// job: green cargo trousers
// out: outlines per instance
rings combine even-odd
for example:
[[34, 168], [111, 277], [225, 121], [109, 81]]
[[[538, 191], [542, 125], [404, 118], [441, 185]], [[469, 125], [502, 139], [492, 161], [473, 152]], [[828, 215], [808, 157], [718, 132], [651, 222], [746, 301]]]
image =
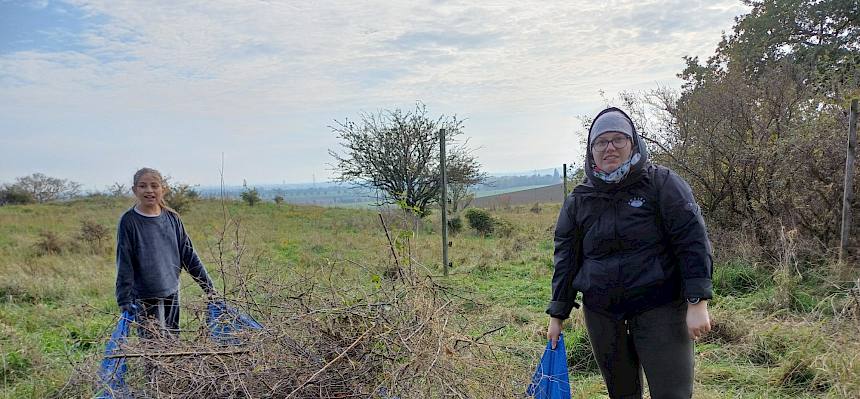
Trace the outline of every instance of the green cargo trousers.
[[614, 399], [641, 399], [643, 394], [642, 375], [644, 371], [652, 399], [687, 399], [692, 397], [694, 374], [694, 350], [693, 343], [688, 334], [686, 323], [686, 301], [679, 300], [622, 320], [618, 320], [584, 307], [584, 317], [594, 355], [607, 387], [609, 396]]

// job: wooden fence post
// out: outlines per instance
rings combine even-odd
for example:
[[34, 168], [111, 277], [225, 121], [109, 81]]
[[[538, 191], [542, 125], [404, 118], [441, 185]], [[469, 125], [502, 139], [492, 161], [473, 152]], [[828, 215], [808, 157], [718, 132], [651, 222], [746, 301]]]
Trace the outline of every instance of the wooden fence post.
[[442, 221], [441, 225], [442, 235], [442, 248], [443, 268], [444, 276], [448, 276], [449, 272], [448, 249], [448, 234], [447, 211], [447, 181], [446, 158], [446, 146], [445, 129], [440, 129], [439, 135], [440, 145], [440, 176], [441, 207]]
[[564, 202], [564, 199], [567, 197], [568, 191], [567, 164], [565, 164], [567, 163], [563, 164], [563, 187], [564, 195], [562, 199], [562, 202]]
[[842, 264], [851, 231], [851, 222], [852, 218], [851, 211], [851, 204], [854, 198], [853, 187], [853, 171], [854, 167], [855, 151], [857, 138], [858, 99], [851, 100], [849, 119], [849, 125], [845, 175], [844, 180], [844, 188], [842, 218], [842, 222], [841, 237], [839, 253], [839, 263]]

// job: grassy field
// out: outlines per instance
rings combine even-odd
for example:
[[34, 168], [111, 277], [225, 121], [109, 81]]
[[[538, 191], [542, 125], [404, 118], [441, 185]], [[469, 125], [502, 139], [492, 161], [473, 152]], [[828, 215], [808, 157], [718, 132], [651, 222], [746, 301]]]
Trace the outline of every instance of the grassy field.
[[[715, 331], [697, 346], [697, 398], [860, 398], [860, 309], [852, 292], [854, 274], [838, 273], [827, 265], [806, 266], [786, 261], [763, 262], [743, 258], [738, 251], [722, 251], [717, 240], [716, 297], [711, 306]], [[2, 364], [2, 397], [48, 397], [63, 387], [81, 362], [92, 362], [103, 347], [118, 314], [113, 296], [115, 226], [120, 214], [132, 204], [128, 199], [95, 198], [65, 203], [0, 207], [0, 360]], [[543, 312], [550, 293], [553, 224], [559, 205], [545, 205], [538, 214], [523, 206], [494, 212], [494, 216], [509, 221], [513, 228], [503, 236], [483, 238], [468, 230], [453, 237], [451, 276], [442, 278], [438, 221], [425, 221], [411, 240], [412, 268], [427, 274], [463, 300], [462, 317], [476, 320], [472, 328], [476, 336], [486, 331], [490, 344], [514, 349], [519, 355], [507, 357], [514, 381], [487, 382], [510, 386], [510, 391], [524, 391], [534, 367], [544, 348], [547, 317]], [[392, 264], [389, 245], [376, 212], [370, 210], [265, 204], [252, 207], [230, 202], [225, 209], [239, 224], [239, 237], [259, 281], [276, 279], [285, 282], [332, 268], [361, 277], [366, 274], [368, 285], [376, 284]], [[220, 286], [218, 245], [225, 220], [224, 209], [219, 201], [201, 201], [182, 216], [197, 249]], [[575, 312], [565, 332], [575, 398], [605, 397], [601, 381], [591, 357], [579, 312]], [[203, 302], [198, 288], [183, 274], [182, 298], [189, 306]], [[403, 219], [394, 212], [385, 216], [395, 238], [408, 236]], [[102, 241], [80, 237], [83, 224], [104, 226], [108, 235]], [[188, 311], [184, 313], [183, 328], [194, 328]], [[400, 246], [401, 257], [408, 251]]]

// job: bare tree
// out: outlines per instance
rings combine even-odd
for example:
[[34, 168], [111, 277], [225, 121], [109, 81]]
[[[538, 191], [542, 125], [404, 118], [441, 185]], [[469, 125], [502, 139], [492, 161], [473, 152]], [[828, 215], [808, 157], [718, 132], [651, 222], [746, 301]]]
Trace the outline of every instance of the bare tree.
[[439, 133], [442, 128], [445, 132], [448, 181], [453, 184], [475, 185], [485, 180], [487, 176], [480, 171], [480, 166], [465, 142], [457, 144], [456, 137], [462, 135], [463, 122], [455, 117], [442, 115], [435, 119], [429, 117], [425, 104], [418, 102], [414, 110], [397, 109], [380, 111], [374, 114], [362, 113], [358, 121], [345, 120], [329, 127], [340, 138], [343, 154], [329, 149], [330, 154], [336, 161], [337, 180], [377, 189], [385, 194], [380, 203], [399, 203], [406, 209], [422, 217], [428, 213], [430, 204], [438, 203], [440, 196], [439, 155]]
[[35, 173], [31, 175], [17, 178], [13, 186], [22, 191], [29, 193], [36, 202], [42, 203], [56, 200], [73, 198], [80, 195], [81, 184], [76, 182], [47, 176], [41, 173]]
[[111, 196], [116, 197], [124, 197], [128, 196], [131, 192], [130, 187], [124, 184], [118, 182], [114, 182], [114, 183], [106, 188], [106, 192]]

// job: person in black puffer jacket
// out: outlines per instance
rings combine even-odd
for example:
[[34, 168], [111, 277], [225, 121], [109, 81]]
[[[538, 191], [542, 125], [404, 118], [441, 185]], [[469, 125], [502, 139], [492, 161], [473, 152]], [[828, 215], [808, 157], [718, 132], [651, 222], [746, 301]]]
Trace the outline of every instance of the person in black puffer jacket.
[[712, 297], [712, 253], [704, 221], [688, 184], [670, 169], [650, 163], [645, 145], [628, 115], [617, 108], [607, 108], [596, 116], [589, 131], [585, 164], [586, 180], [577, 186], [564, 202], [555, 229], [554, 272], [552, 283], [552, 298], [547, 310], [550, 320], [547, 336], [554, 349], [565, 321], [577, 304], [576, 295], [582, 291], [584, 319], [594, 354], [611, 398], [641, 398], [643, 369], [652, 399], [692, 397], [694, 360], [693, 342], [709, 332], [711, 327], [707, 304]]

